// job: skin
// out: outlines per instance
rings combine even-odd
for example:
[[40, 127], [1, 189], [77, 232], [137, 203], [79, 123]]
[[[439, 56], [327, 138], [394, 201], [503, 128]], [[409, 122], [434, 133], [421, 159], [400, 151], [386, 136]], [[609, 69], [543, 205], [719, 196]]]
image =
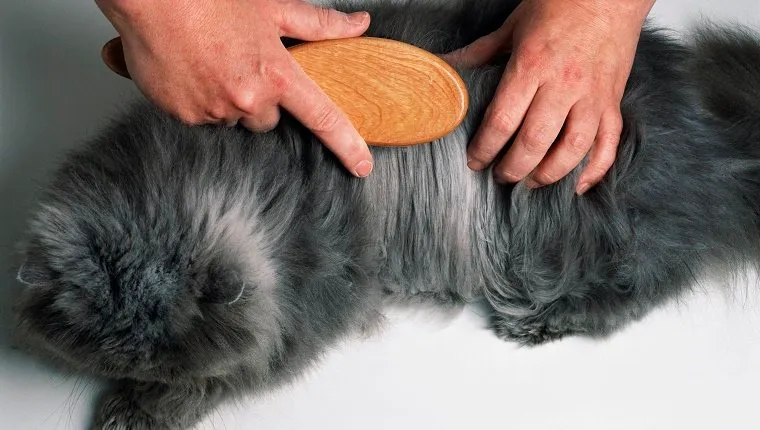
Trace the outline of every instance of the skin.
[[[307, 41], [361, 36], [371, 21], [367, 13], [346, 14], [293, 0], [94, 0], [121, 35], [128, 68], [137, 87], [156, 104], [189, 124], [217, 123], [240, 124], [254, 131], [268, 131], [278, 124], [282, 107], [312, 131], [355, 176], [368, 176], [374, 166], [369, 149], [345, 115], [301, 69], [279, 40], [283, 36]], [[575, 188], [580, 195], [602, 180], [615, 159], [622, 126], [620, 105], [643, 22], [655, 0], [524, 0], [499, 30], [443, 57], [455, 66], [474, 67], [488, 62], [500, 53], [512, 52], [508, 66], [482, 124], [468, 148], [468, 167], [479, 171], [493, 164], [497, 181], [514, 183], [523, 180], [530, 189], [558, 182], [588, 157]], [[504, 152], [505, 145], [514, 138], [512, 145]]]
[[370, 17], [365, 11], [349, 15], [330, 9], [320, 8], [298, 0], [96, 0], [96, 4], [111, 22], [122, 38], [126, 63], [135, 84], [156, 105], [189, 124], [221, 123], [231, 125], [238, 123], [254, 131], [267, 131], [275, 127], [280, 119], [280, 108], [287, 110], [322, 141], [355, 176], [364, 177], [372, 171], [373, 163], [369, 148], [345, 115], [305, 73], [287, 51], [279, 37], [285, 37], [310, 41], [361, 36], [369, 27]]
[[[554, 183], [567, 175], [588, 156], [588, 161], [576, 183], [576, 193], [582, 194], [601, 181], [615, 160], [622, 127], [620, 104], [633, 61], [643, 22], [654, 4], [654, 0], [525, 0], [498, 30], [457, 51], [444, 55], [449, 62], [462, 66], [475, 66], [486, 63], [498, 54], [511, 51], [510, 59], [495, 96], [487, 111], [483, 122], [468, 149], [468, 167], [480, 171], [495, 162], [494, 173], [498, 181], [514, 183], [523, 180], [530, 189]], [[514, 137], [514, 141], [501, 159], [496, 159], [509, 140]]]

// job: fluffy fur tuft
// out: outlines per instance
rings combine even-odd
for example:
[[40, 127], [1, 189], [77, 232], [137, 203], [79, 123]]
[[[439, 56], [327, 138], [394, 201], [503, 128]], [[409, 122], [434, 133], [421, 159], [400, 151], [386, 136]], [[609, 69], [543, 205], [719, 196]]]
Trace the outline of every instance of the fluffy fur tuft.
[[[93, 140], [69, 156], [45, 192], [31, 226], [19, 279], [28, 285], [18, 303], [19, 328], [34, 349], [76, 369], [120, 381], [99, 408], [95, 428], [188, 428], [226, 397], [267, 389], [295, 377], [340, 338], [375, 324], [387, 299], [420, 297], [442, 303], [461, 303], [485, 297], [492, 307], [492, 326], [500, 337], [531, 345], [573, 334], [603, 337], [687, 289], [699, 274], [714, 266], [735, 267], [760, 261], [760, 40], [750, 31], [702, 27], [685, 43], [650, 28], [644, 31], [623, 102], [624, 130], [616, 163], [603, 182], [582, 197], [573, 194], [578, 170], [557, 184], [537, 190], [495, 184], [489, 171], [476, 173], [466, 169], [466, 148], [501, 77], [505, 59], [477, 69], [460, 71], [471, 92], [471, 109], [464, 123], [450, 135], [431, 144], [406, 148], [373, 148], [377, 168], [368, 179], [353, 179], [311, 134], [286, 115], [275, 131], [263, 134], [222, 127], [187, 127], [146, 103], [138, 103]], [[370, 35], [405, 41], [438, 53], [461, 47], [498, 27], [518, 2], [482, 0], [472, 1], [378, 3], [370, 7], [373, 17]], [[344, 10], [363, 9], [353, 2], [339, 6]]]

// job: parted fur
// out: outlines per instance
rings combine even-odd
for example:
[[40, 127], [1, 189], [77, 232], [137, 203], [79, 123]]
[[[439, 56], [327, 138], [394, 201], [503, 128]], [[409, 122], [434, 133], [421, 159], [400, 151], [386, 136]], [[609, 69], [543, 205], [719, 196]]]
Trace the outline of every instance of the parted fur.
[[[470, 110], [463, 124], [449, 136], [429, 144], [406, 148], [373, 148], [376, 166], [369, 179], [352, 178], [314, 137], [286, 115], [274, 131], [257, 135], [240, 128], [184, 125], [142, 101], [119, 117], [92, 141], [73, 152], [55, 174], [30, 225], [19, 280], [28, 285], [18, 303], [19, 328], [33, 349], [73, 368], [119, 381], [95, 417], [95, 428], [122, 429], [188, 428], [225, 398], [267, 389], [297, 376], [338, 339], [376, 324], [387, 299], [420, 297], [444, 303], [462, 303], [483, 298], [492, 306], [491, 324], [498, 336], [531, 345], [572, 334], [603, 337], [686, 290], [700, 274], [711, 268], [757, 264], [760, 256], [760, 41], [751, 31], [704, 26], [682, 41], [650, 28], [644, 31], [622, 105], [624, 129], [616, 163], [601, 184], [580, 197], [573, 192], [578, 170], [557, 184], [536, 190], [495, 184], [491, 172], [472, 172], [466, 168], [466, 148], [500, 79], [505, 60], [461, 73], [471, 92]], [[405, 41], [438, 53], [458, 48], [497, 28], [518, 2], [490, 0], [370, 3], [373, 23], [368, 34]], [[365, 2], [339, 3], [342, 10], [367, 9]]]

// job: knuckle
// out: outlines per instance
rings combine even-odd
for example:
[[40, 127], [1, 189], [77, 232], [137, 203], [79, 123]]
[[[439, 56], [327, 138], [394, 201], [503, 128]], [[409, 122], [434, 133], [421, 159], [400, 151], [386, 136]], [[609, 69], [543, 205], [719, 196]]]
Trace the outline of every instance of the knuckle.
[[259, 114], [259, 119], [261, 126], [264, 131], [270, 131], [277, 127], [280, 120], [279, 110], [273, 109], [265, 113]]
[[312, 126], [315, 131], [322, 132], [329, 132], [334, 130], [338, 125], [340, 121], [340, 117], [337, 111], [333, 109], [321, 108], [314, 114], [313, 126]]
[[583, 155], [588, 152], [591, 145], [591, 140], [585, 135], [581, 133], [571, 133], [565, 138], [566, 146], [567, 150], [571, 152], [574, 156]]
[[511, 135], [517, 127], [517, 123], [509, 112], [505, 110], [497, 110], [490, 116], [489, 116], [484, 125], [486, 128], [505, 136]]
[[268, 86], [278, 94], [284, 93], [289, 87], [293, 81], [293, 71], [291, 66], [284, 61], [273, 61], [261, 64], [260, 71], [261, 75]]
[[229, 97], [236, 108], [244, 112], [249, 113], [255, 112], [258, 108], [259, 101], [256, 92], [249, 90], [239, 90], [232, 93]]
[[329, 29], [336, 21], [335, 13], [332, 9], [326, 8], [316, 8], [316, 14], [317, 22], [320, 30], [325, 31]]
[[543, 154], [551, 143], [547, 137], [547, 133], [540, 128], [531, 128], [533, 129], [528, 129], [521, 143], [523, 150], [529, 155], [534, 156]]

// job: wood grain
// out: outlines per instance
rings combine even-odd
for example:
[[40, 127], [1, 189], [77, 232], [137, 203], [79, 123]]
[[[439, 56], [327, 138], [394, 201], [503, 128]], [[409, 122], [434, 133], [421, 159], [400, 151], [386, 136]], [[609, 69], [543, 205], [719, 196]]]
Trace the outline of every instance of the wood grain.
[[322, 41], [302, 44], [289, 50], [304, 70], [347, 115], [366, 141], [374, 145], [409, 145], [428, 142], [451, 132], [463, 119], [468, 107], [468, 96], [466, 88], [458, 74], [445, 62], [433, 54], [404, 43], [379, 38], [362, 37], [350, 39]]
[[[302, 68], [345, 113], [368, 144], [375, 146], [406, 146], [430, 142], [446, 135], [455, 129], [465, 117], [469, 104], [469, 97], [466, 86], [455, 70], [436, 55], [408, 44], [387, 39], [368, 37], [302, 43], [288, 49]], [[110, 69], [120, 75], [129, 78], [120, 38], [116, 37], [106, 44], [102, 51], [103, 60]]]

